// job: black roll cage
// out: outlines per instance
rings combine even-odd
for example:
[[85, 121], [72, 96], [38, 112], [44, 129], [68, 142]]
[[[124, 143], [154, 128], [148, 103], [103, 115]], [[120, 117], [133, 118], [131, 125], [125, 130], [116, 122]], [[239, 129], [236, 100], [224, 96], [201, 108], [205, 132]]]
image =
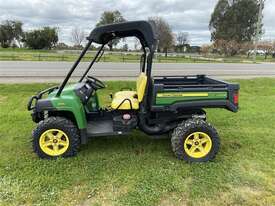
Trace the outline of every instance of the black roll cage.
[[[147, 65], [143, 65], [142, 72], [146, 72], [148, 78], [149, 80], [151, 76], [152, 64], [154, 53], [156, 46], [156, 41], [153, 29], [149, 23], [145, 21], [135, 21], [131, 22], [127, 22], [116, 24], [112, 24], [99, 27], [95, 28], [91, 33], [89, 37], [87, 38], [88, 42], [84, 48], [80, 55], [69, 71], [64, 80], [58, 88], [56, 96], [60, 96], [64, 88], [71, 76], [74, 71], [90, 47], [93, 42], [97, 43], [102, 45], [99, 49], [89, 65], [80, 79], [79, 82], [82, 82], [98, 58], [102, 57], [102, 53], [104, 46], [114, 39], [117, 38], [133, 37], [134, 36], [139, 39], [142, 47], [144, 57]], [[147, 56], [146, 48], [150, 49]], [[146, 67], [146, 71], [144, 71], [145, 67]]]

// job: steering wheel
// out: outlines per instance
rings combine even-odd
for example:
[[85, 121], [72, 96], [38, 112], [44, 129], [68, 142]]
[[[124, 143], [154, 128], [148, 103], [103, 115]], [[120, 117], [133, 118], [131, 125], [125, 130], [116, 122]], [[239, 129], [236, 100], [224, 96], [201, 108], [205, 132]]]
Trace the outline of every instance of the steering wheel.
[[92, 88], [96, 89], [95, 90], [104, 88], [106, 87], [104, 83], [98, 79], [94, 77], [90, 76], [87, 76], [86, 78], [89, 84], [91, 84]]

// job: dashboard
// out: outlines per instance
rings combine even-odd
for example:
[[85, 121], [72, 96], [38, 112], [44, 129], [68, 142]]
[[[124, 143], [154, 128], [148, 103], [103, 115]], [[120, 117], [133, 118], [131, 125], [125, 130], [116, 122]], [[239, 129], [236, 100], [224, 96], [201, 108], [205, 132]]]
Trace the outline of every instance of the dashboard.
[[80, 99], [83, 103], [84, 104], [86, 104], [91, 96], [95, 90], [90, 86], [88, 82], [80, 82], [79, 84], [78, 82], [75, 88], [75, 92], [76, 94]]

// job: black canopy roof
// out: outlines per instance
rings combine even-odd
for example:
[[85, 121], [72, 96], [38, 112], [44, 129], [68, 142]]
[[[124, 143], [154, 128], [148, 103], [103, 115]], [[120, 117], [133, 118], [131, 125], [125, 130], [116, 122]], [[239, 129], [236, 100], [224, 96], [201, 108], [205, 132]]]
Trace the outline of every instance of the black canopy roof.
[[153, 50], [156, 43], [156, 40], [154, 32], [149, 22], [145, 21], [129, 21], [127, 22], [119, 23], [106, 25], [102, 26], [96, 28], [92, 31], [87, 39], [99, 44], [105, 44], [109, 42], [111, 40], [117, 38], [121, 38], [135, 36], [140, 40], [142, 45], [148, 47]]

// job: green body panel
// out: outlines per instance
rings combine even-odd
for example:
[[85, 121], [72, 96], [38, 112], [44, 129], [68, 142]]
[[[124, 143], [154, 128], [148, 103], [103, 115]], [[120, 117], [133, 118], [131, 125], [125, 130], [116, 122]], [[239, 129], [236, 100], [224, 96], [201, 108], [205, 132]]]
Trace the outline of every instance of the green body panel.
[[156, 105], [170, 105], [176, 102], [194, 101], [205, 100], [223, 100], [227, 99], [227, 92], [160, 92], [162, 93], [157, 93], [156, 98]]
[[87, 127], [87, 122], [86, 118], [85, 109], [80, 99], [75, 93], [74, 88], [75, 90], [75, 84], [73, 84], [65, 87], [60, 96], [58, 97], [55, 96], [57, 91], [53, 91], [53, 92], [49, 94], [48, 99], [50, 99], [54, 107], [59, 111], [67, 111], [72, 112], [75, 118], [79, 129], [82, 129]]

